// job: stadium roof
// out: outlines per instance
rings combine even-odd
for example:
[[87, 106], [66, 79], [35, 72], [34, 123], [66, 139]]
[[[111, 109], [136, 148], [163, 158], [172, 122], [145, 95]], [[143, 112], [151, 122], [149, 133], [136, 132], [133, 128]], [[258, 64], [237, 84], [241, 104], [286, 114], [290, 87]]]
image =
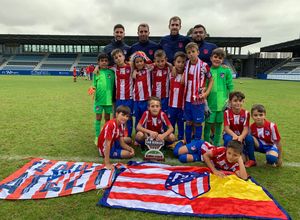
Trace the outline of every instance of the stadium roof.
[[262, 52], [288, 52], [299, 53], [300, 51], [300, 39], [295, 39], [297, 40], [293, 40], [285, 42], [272, 45], [264, 47], [263, 47], [259, 50]]
[[[90, 35], [38, 35], [29, 34], [31, 35], [19, 34], [0, 34], [0, 44], [29, 44], [52, 45], [96, 45], [103, 46], [111, 42], [112, 36]], [[261, 37], [208, 37], [207, 39], [208, 41], [216, 44], [221, 47], [242, 47], [256, 43], [261, 41]], [[137, 36], [125, 36], [125, 42], [130, 45], [134, 44], [138, 40]], [[161, 37], [161, 36], [150, 36], [150, 39], [158, 43]]]

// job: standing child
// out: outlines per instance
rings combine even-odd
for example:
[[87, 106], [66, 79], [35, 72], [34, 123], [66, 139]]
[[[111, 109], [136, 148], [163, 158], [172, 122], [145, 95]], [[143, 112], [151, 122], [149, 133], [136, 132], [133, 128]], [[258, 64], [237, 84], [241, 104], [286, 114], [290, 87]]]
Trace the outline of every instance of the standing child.
[[[266, 111], [264, 106], [260, 104], [255, 104], [251, 109], [251, 115], [254, 121], [254, 122], [250, 127], [253, 138], [255, 149], [255, 151], [261, 152], [266, 154], [266, 159], [267, 163], [276, 166], [282, 166], [282, 147], [280, 142], [281, 138], [276, 124], [267, 120], [266, 119]], [[254, 156], [254, 148], [252, 151], [250, 150], [249, 154], [253, 154], [253, 160], [249, 160], [249, 166], [255, 166], [256, 162]]]
[[224, 115], [223, 113], [229, 93], [233, 91], [232, 73], [231, 73], [230, 69], [226, 67], [221, 67], [225, 57], [225, 51], [221, 48], [217, 48], [212, 51], [211, 59], [212, 65], [210, 69], [211, 74], [214, 81], [211, 91], [207, 98], [209, 108], [210, 108], [211, 112], [210, 117], [206, 119], [204, 131], [204, 141], [210, 141], [210, 135], [211, 127], [214, 126], [215, 130], [214, 139], [213, 144], [216, 146], [220, 146], [220, 142], [222, 130], [222, 126]]
[[110, 162], [110, 158], [119, 158], [117, 159], [126, 158], [132, 158], [134, 155], [134, 149], [127, 144], [124, 135], [125, 125], [130, 115], [130, 111], [129, 107], [121, 105], [121, 106], [117, 107], [116, 112], [116, 118], [113, 119], [107, 122], [102, 129], [98, 139], [98, 149], [101, 157], [104, 157], [104, 164], [107, 169], [112, 169], [113, 165]]
[[[118, 49], [114, 49], [111, 53], [111, 57], [113, 58], [115, 64], [113, 68], [112, 69], [114, 70], [115, 74], [116, 96], [115, 95], [116, 101], [116, 108], [121, 105], [124, 105], [129, 107], [132, 113], [133, 109], [133, 81], [131, 75], [131, 68], [130, 64], [126, 64], [125, 61], [125, 56], [123, 52], [120, 48], [116, 48]], [[132, 133], [132, 127], [133, 125], [132, 120], [132, 116], [131, 114], [127, 122], [128, 136], [131, 137]]]
[[[164, 140], [168, 142], [169, 143], [173, 143], [175, 140], [175, 136], [172, 132], [174, 131], [173, 127], [170, 122], [166, 114], [162, 111], [161, 110], [161, 103], [159, 98], [155, 97], [151, 97], [148, 101], [148, 110], [144, 112], [137, 126], [136, 141], [143, 146], [144, 144], [145, 139], [149, 136], [157, 140]], [[165, 132], [164, 127], [168, 127], [166, 131]]]
[[236, 173], [239, 177], [246, 180], [248, 176], [243, 162], [242, 155], [243, 147], [241, 143], [237, 141], [229, 141], [227, 148], [223, 147], [218, 147], [214, 146], [207, 142], [202, 140], [193, 140], [191, 143], [184, 145], [182, 141], [177, 143], [174, 149], [174, 155], [178, 157], [178, 158], [182, 163], [198, 161], [204, 161], [214, 174], [222, 177], [226, 175], [220, 170], [230, 171]]
[[161, 100], [162, 110], [163, 112], [167, 113], [168, 106], [169, 88], [169, 76], [171, 71], [167, 63], [167, 59], [166, 54], [163, 50], [159, 49], [154, 54], [154, 61], [155, 65], [152, 71], [152, 94], [150, 95], [157, 97]]
[[176, 124], [177, 122], [178, 134], [178, 140], [182, 140], [184, 137], [184, 120], [183, 111], [184, 95], [183, 97], [184, 91], [184, 85], [183, 78], [184, 68], [186, 60], [186, 54], [180, 51], [175, 53], [174, 58], [175, 76], [171, 75], [170, 78], [170, 90], [169, 99], [168, 116], [171, 123], [174, 129], [175, 129]]
[[[201, 139], [202, 135], [202, 122], [204, 121], [204, 117], [205, 99], [209, 94], [211, 90], [213, 83], [213, 79], [212, 79], [209, 66], [198, 58], [199, 52], [197, 43], [191, 42], [186, 45], [186, 52], [189, 59], [186, 64], [184, 76], [185, 88], [186, 92], [185, 97], [184, 116], [186, 120], [186, 127], [185, 134], [187, 143], [190, 143], [192, 138], [192, 129], [194, 125], [195, 131], [195, 139]], [[206, 90], [206, 82], [207, 78], [209, 80], [208, 85]]]
[[145, 55], [145, 53], [141, 51], [137, 51], [132, 55], [131, 60], [133, 68], [133, 71], [132, 76], [134, 84], [133, 85], [133, 93], [134, 107], [135, 125], [135, 129], [142, 115], [147, 109], [147, 101], [148, 99], [151, 95], [151, 75], [150, 73], [153, 67], [149, 67], [146, 65], [146, 61], [150, 59]]
[[95, 73], [93, 79], [93, 85], [90, 89], [90, 94], [94, 94], [95, 92], [94, 99], [94, 112], [96, 113], [95, 128], [95, 132], [96, 138], [95, 143], [97, 143], [97, 141], [100, 131], [100, 126], [102, 118], [102, 113], [104, 109], [104, 118], [107, 123], [110, 119], [110, 115], [112, 112], [112, 99], [114, 87], [114, 73], [112, 70], [108, 69], [108, 55], [103, 53], [98, 56], [98, 67], [95, 68], [94, 73]]

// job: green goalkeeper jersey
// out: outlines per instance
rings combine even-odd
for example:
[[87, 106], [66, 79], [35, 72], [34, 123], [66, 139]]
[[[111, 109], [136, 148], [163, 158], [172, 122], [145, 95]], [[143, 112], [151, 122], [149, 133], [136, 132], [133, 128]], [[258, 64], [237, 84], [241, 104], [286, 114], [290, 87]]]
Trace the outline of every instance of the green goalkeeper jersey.
[[113, 71], [109, 69], [100, 69], [98, 74], [94, 74], [93, 81], [93, 85], [95, 88], [95, 104], [98, 105], [103, 105], [107, 106], [108, 105], [112, 105], [113, 96], [114, 84], [114, 71]]
[[214, 82], [210, 93], [208, 97], [207, 96], [208, 105], [211, 111], [222, 111], [225, 105], [228, 98], [230, 92], [232, 92], [234, 88], [232, 78], [232, 74], [229, 68], [220, 66], [216, 68], [212, 66], [210, 69], [212, 76]]

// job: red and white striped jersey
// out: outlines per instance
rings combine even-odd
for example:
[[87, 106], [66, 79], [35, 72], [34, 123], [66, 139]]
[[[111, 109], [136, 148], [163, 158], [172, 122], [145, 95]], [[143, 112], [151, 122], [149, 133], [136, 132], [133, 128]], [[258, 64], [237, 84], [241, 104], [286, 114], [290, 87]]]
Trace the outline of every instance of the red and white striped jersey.
[[182, 77], [183, 79], [183, 74], [177, 74], [177, 76], [176, 77], [170, 76], [170, 85], [169, 102], [169, 106], [172, 107], [177, 108], [181, 108], [183, 107], [184, 95], [183, 96], [185, 87], [183, 83], [181, 83]]
[[224, 147], [213, 147], [211, 150], [213, 157], [211, 158], [213, 163], [217, 169], [229, 171], [235, 172], [239, 170], [239, 166], [238, 162], [233, 163], [229, 163], [227, 159], [226, 158], [226, 148]]
[[262, 142], [263, 144], [268, 145], [273, 145], [280, 141], [281, 138], [276, 124], [267, 120], [265, 120], [263, 126], [258, 126], [254, 123], [250, 125], [251, 134]]
[[133, 95], [133, 81], [131, 75], [131, 68], [129, 64], [127, 64], [123, 67], [119, 67], [115, 65], [112, 69], [113, 69], [115, 73], [115, 77], [116, 95], [116, 99], [119, 100], [127, 100], [132, 99]]
[[[199, 155], [201, 159], [201, 161], [204, 161], [203, 156], [204, 154], [215, 147], [216, 146], [214, 146], [208, 142], [204, 141], [203, 142], [200, 148], [201, 149], [200, 153], [202, 154]], [[201, 139], [200, 141], [202, 141]]]
[[103, 127], [98, 138], [98, 147], [100, 150], [102, 154], [102, 156], [104, 156], [104, 152], [106, 145], [107, 140], [111, 141], [110, 146], [111, 147], [114, 142], [121, 137], [125, 136], [124, 135], [125, 130], [125, 126], [121, 124], [118, 127], [116, 119], [112, 119], [106, 123]]
[[151, 95], [151, 79], [150, 70], [146, 69], [141, 69], [143, 70], [139, 70], [134, 81], [133, 94], [134, 92], [134, 101], [144, 101], [148, 99]]
[[209, 66], [204, 62], [199, 59], [198, 58], [198, 62], [194, 65], [189, 63], [191, 62], [189, 60], [187, 63], [185, 69], [185, 76], [186, 95], [186, 99], [184, 99], [188, 102], [194, 102], [195, 98], [199, 96], [199, 89], [204, 89], [206, 85], [206, 79], [208, 79], [212, 77], [211, 75]]
[[241, 135], [244, 128], [245, 127], [249, 127], [250, 115], [250, 114], [247, 110], [243, 109], [241, 109], [239, 114], [237, 114], [233, 113], [232, 109], [226, 109], [224, 113], [224, 126], [229, 126], [230, 129], [237, 135]]
[[156, 65], [152, 71], [152, 96], [155, 96], [161, 99], [162, 98], [167, 98], [169, 95], [169, 78], [170, 70], [167, 66], [162, 69], [160, 69]]
[[162, 111], [159, 112], [157, 116], [152, 116], [149, 110], [148, 110], [144, 112], [139, 122], [142, 126], [143, 127], [152, 131], [155, 131], [161, 134], [164, 133], [164, 126], [162, 125], [170, 126], [171, 124], [166, 114]]

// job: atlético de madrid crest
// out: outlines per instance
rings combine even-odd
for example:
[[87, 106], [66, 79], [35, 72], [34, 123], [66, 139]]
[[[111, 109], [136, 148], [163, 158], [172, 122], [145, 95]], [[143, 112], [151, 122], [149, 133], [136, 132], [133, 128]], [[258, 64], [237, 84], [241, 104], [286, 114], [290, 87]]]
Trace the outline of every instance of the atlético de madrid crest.
[[191, 200], [203, 194], [204, 194], [210, 190], [210, 182], [209, 173], [205, 172], [204, 173], [188, 172], [171, 172], [168, 177], [165, 183], [165, 188], [174, 192], [175, 193], [185, 197]]

